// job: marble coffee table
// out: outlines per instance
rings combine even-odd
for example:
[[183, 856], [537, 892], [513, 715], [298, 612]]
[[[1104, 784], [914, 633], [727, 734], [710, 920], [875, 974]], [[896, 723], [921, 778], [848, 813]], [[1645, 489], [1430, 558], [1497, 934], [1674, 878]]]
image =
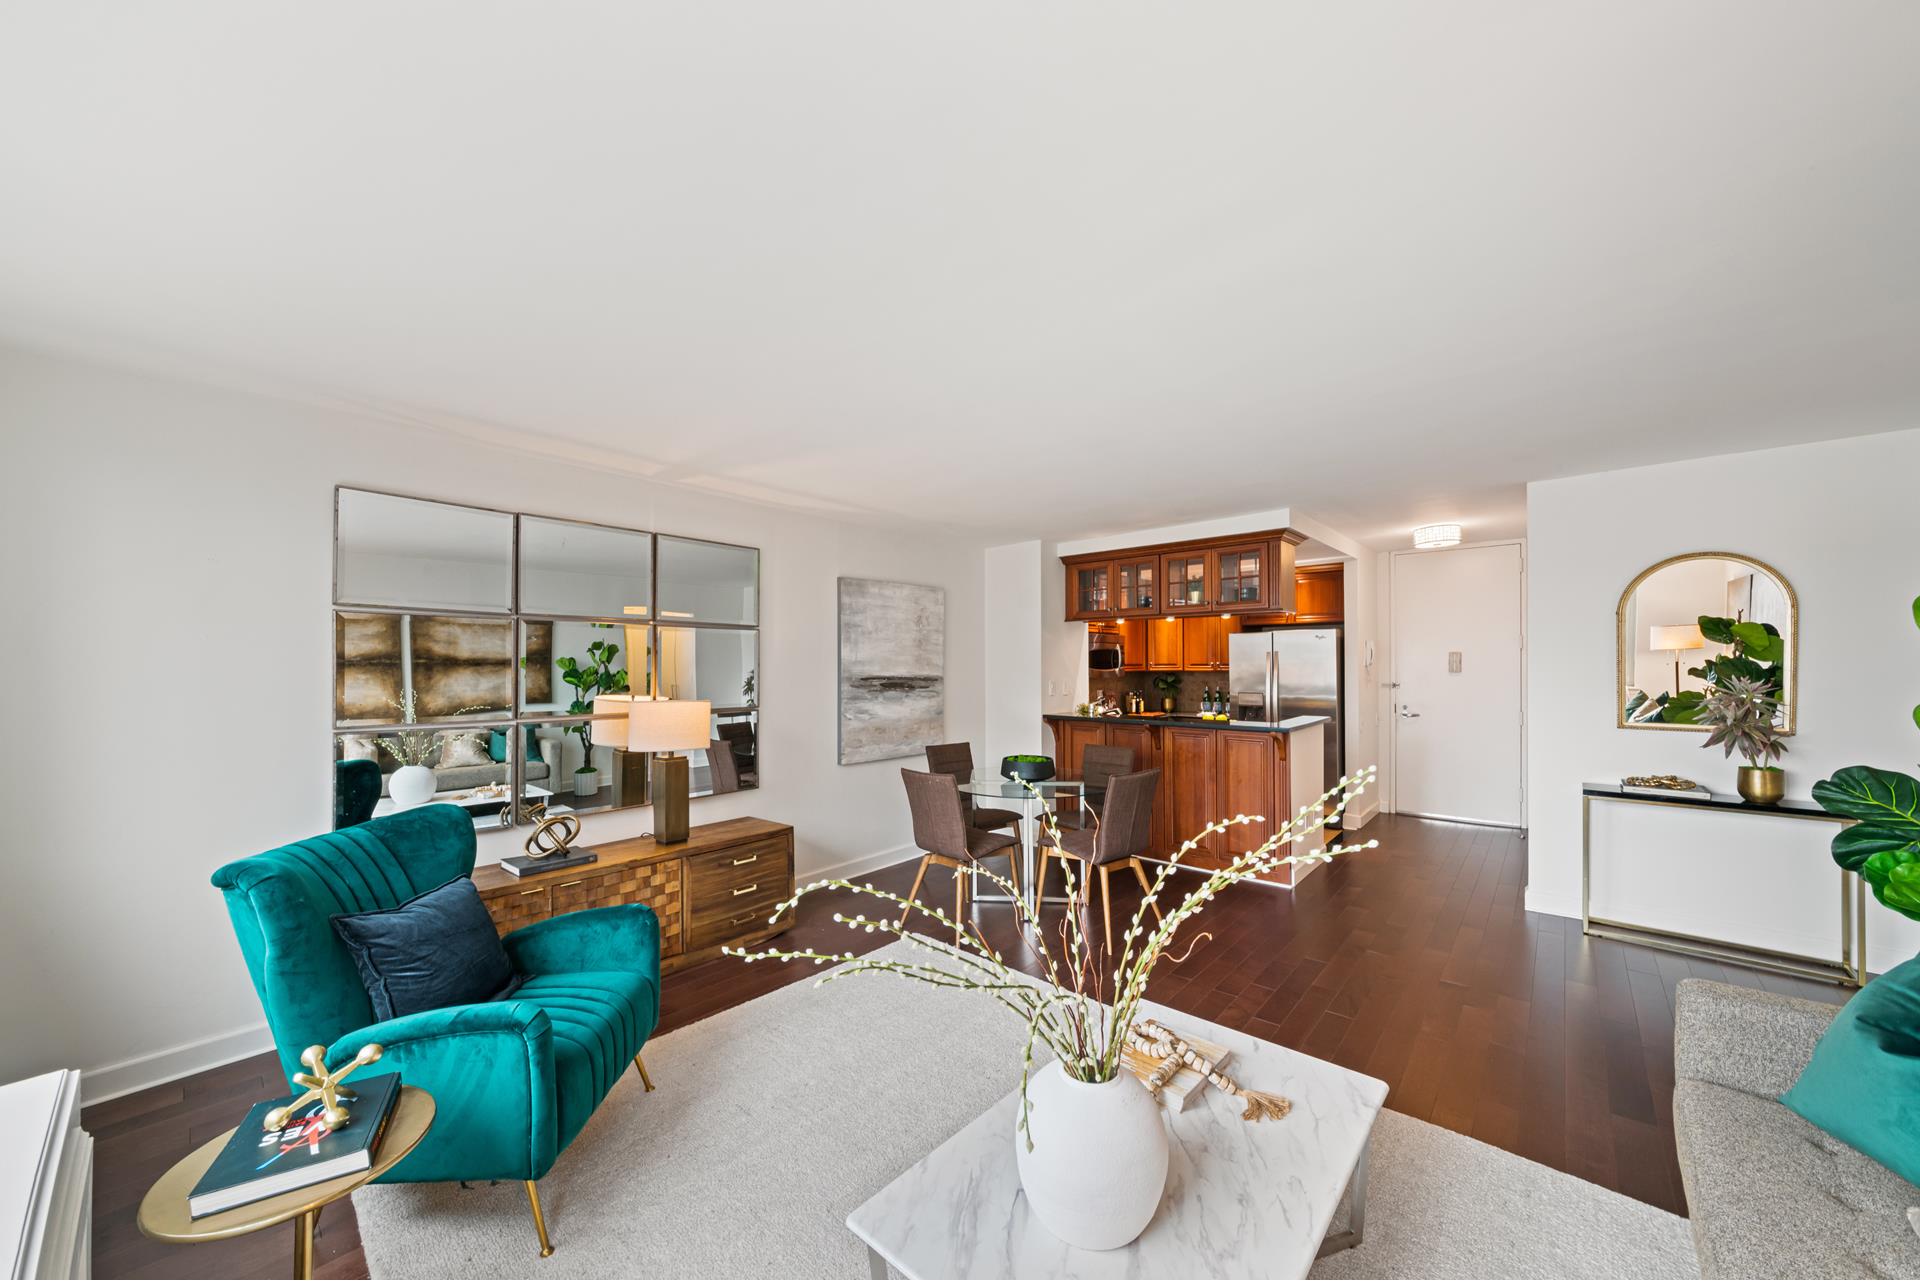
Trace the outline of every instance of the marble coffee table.
[[[1019, 1092], [1010, 1093], [849, 1215], [847, 1225], [867, 1246], [873, 1277], [886, 1278], [889, 1265], [906, 1277], [1006, 1278], [1157, 1277], [1304, 1278], [1316, 1257], [1359, 1244], [1363, 1230], [1370, 1133], [1388, 1092], [1384, 1082], [1152, 1003], [1140, 1011], [1174, 1030], [1231, 1049], [1227, 1073], [1247, 1087], [1284, 1094], [1294, 1105], [1283, 1121], [1242, 1121], [1240, 1105], [1209, 1085], [1180, 1113], [1165, 1113], [1172, 1143], [1167, 1192], [1150, 1226], [1133, 1244], [1114, 1251], [1088, 1251], [1063, 1244], [1031, 1215], [1018, 1178], [1013, 1145]], [[1328, 1230], [1343, 1192], [1352, 1185], [1350, 1230], [1329, 1238]]]

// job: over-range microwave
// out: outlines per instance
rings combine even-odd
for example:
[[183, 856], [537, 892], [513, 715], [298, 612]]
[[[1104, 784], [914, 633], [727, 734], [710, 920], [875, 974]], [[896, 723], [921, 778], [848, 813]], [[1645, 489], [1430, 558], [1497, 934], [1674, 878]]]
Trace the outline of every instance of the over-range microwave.
[[1118, 635], [1094, 632], [1089, 634], [1089, 668], [1093, 671], [1114, 671], [1122, 668], [1124, 659], [1122, 640]]

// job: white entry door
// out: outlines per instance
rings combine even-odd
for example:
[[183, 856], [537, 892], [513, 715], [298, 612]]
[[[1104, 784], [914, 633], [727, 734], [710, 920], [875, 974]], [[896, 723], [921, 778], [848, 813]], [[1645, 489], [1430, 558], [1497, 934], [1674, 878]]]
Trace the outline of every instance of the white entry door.
[[1522, 825], [1523, 550], [1517, 543], [1395, 554], [1391, 557], [1393, 790], [1397, 812], [1514, 827]]

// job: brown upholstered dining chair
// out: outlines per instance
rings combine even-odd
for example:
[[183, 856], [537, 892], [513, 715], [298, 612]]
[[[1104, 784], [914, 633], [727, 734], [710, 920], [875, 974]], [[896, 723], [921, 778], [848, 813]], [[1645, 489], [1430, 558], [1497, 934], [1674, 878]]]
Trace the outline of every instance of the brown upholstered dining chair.
[[741, 787], [738, 765], [730, 743], [723, 739], [711, 739], [708, 751], [708, 762], [713, 794], [737, 792]]
[[[974, 767], [970, 743], [961, 743], [930, 745], [926, 750], [929, 772], [951, 776], [958, 786], [972, 780]], [[962, 803], [968, 814], [969, 826], [989, 831], [1010, 827], [1017, 835], [1022, 816], [1018, 811], [980, 806], [974, 797], [962, 795]]]
[[[916, 843], [924, 854], [907, 898], [916, 899], [929, 864], [938, 864], [955, 872], [955, 925], [957, 942], [964, 933], [966, 898], [972, 871], [981, 859], [1006, 853], [1012, 866], [1011, 880], [1018, 889], [1018, 839], [1005, 833], [983, 831], [968, 824], [956, 782], [949, 774], [901, 770], [908, 797]], [[899, 924], [904, 928], [913, 908], [904, 910]]]
[[1135, 756], [1132, 748], [1095, 744], [1084, 749], [1081, 768], [1082, 794], [1083, 807], [1058, 813], [1057, 820], [1061, 827], [1090, 828], [1099, 816], [1111, 778], [1134, 771]]
[[[1082, 882], [1090, 881], [1094, 869], [1099, 871], [1107, 950], [1112, 952], [1112, 927], [1110, 873], [1117, 868], [1131, 868], [1146, 893], [1151, 889], [1141, 856], [1150, 845], [1152, 810], [1160, 774], [1156, 768], [1112, 777], [1097, 827], [1060, 830], [1057, 845], [1050, 835], [1043, 844], [1036, 885], [1037, 894], [1043, 895], [1050, 858], [1073, 859], [1082, 865]], [[1162, 917], [1156, 904], [1151, 904], [1157, 920]]]

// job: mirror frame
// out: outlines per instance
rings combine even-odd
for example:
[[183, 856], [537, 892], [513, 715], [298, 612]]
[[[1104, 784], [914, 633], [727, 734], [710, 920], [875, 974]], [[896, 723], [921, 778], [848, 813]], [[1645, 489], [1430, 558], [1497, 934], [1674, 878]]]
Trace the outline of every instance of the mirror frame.
[[[332, 667], [329, 676], [331, 737], [344, 733], [373, 734], [403, 730], [455, 731], [510, 726], [516, 738], [521, 729], [556, 725], [564, 730], [579, 722], [616, 718], [572, 715], [564, 712], [530, 711], [525, 707], [523, 682], [515, 675], [512, 708], [468, 720], [424, 719], [413, 725], [392, 721], [349, 723], [338, 721], [334, 699], [341, 663], [337, 617], [340, 613], [438, 616], [510, 623], [515, 664], [524, 656], [528, 622], [600, 623], [647, 632], [651, 652], [644, 670], [650, 688], [658, 689], [660, 674], [659, 632], [666, 626], [753, 633], [756, 645], [756, 689], [753, 707], [757, 734], [764, 708], [764, 659], [760, 652], [763, 551], [760, 547], [534, 513], [519, 512], [337, 482], [333, 497], [333, 550], [331, 651]], [[348, 492], [505, 516], [510, 522], [509, 604], [503, 611], [366, 603], [340, 598], [341, 495]], [[648, 617], [524, 613], [520, 600], [523, 520], [530, 519], [646, 536], [650, 548]], [[704, 622], [694, 619], [664, 621], [658, 615], [660, 544], [663, 538], [748, 551], [754, 554], [755, 621], [748, 623]], [[509, 749], [507, 780], [514, 803], [503, 812], [501, 827], [518, 826], [515, 817], [526, 786], [524, 752]], [[753, 788], [764, 786], [759, 768]], [[594, 809], [589, 814], [615, 811]]]
[[1752, 556], [1724, 551], [1703, 551], [1671, 556], [1642, 570], [1625, 586], [1616, 607], [1616, 682], [1614, 704], [1617, 728], [1638, 730], [1675, 731], [1705, 734], [1711, 731], [1703, 725], [1658, 722], [1628, 722], [1625, 711], [1627, 656], [1630, 651], [1627, 633], [1627, 607], [1639, 587], [1655, 573], [1674, 565], [1700, 560], [1724, 560], [1746, 565], [1778, 582], [1785, 596], [1788, 608], [1787, 649], [1780, 703], [1784, 710], [1783, 736], [1797, 733], [1797, 712], [1799, 640], [1797, 595], [1790, 582], [1773, 566]]

